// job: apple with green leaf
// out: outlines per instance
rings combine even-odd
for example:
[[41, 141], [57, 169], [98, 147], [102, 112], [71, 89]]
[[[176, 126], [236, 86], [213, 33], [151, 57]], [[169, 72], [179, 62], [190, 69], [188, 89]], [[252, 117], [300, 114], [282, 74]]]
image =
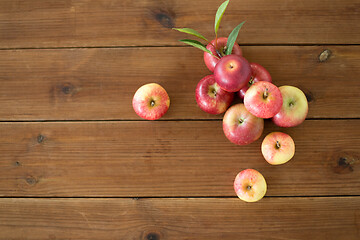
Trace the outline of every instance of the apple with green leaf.
[[218, 31], [222, 17], [229, 2], [228, 0], [221, 4], [217, 11], [215, 18], [215, 24], [214, 28], [215, 32], [215, 39], [210, 42], [210, 41], [194, 29], [188, 28], [173, 28], [173, 29], [196, 37], [202, 40], [207, 42], [207, 46], [197, 40], [187, 39], [179, 40], [184, 43], [192, 46], [204, 51], [204, 61], [206, 65], [211, 72], [214, 72], [215, 67], [221, 58], [225, 56], [233, 54], [235, 55], [242, 56], [242, 51], [239, 45], [235, 43], [239, 32], [241, 28], [245, 22], [241, 23], [233, 29], [228, 38], [222, 37], [218, 38]]
[[[217, 42], [215, 45], [215, 39], [210, 42], [206, 47], [206, 49], [210, 50], [212, 54], [207, 53], [209, 52], [204, 52], [204, 60], [205, 64], [210, 71], [213, 73], [216, 65], [222, 57], [226, 56], [227, 42], [228, 38], [222, 37], [218, 38], [217, 37]], [[235, 43], [231, 54], [242, 56], [242, 51], [239, 45]], [[216, 44], [217, 48], [215, 50], [215, 46]], [[214, 55], [216, 56], [218, 57], [214, 57]]]

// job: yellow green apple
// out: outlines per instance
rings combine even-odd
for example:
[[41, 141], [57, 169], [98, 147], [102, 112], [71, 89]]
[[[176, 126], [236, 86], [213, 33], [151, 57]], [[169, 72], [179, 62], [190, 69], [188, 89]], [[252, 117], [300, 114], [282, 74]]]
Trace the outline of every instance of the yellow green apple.
[[266, 181], [262, 174], [256, 170], [252, 169], [248, 169], [241, 171], [236, 177], [234, 183], [234, 189], [238, 197], [242, 200], [248, 202], [254, 202], [258, 201], [263, 198], [266, 193], [267, 189], [267, 186]]
[[305, 95], [299, 88], [292, 86], [280, 86], [279, 89], [283, 98], [283, 102], [282, 106], [280, 110], [272, 119], [275, 124], [281, 127], [293, 127], [298, 125], [302, 123], [306, 118], [308, 111], [308, 104], [307, 99]]
[[269, 164], [276, 165], [283, 164], [287, 162], [291, 159], [292, 159], [295, 153], [295, 144], [291, 136], [285, 133], [279, 132], [272, 132], [265, 137], [262, 143], [261, 148], [262, 153], [265, 159]]

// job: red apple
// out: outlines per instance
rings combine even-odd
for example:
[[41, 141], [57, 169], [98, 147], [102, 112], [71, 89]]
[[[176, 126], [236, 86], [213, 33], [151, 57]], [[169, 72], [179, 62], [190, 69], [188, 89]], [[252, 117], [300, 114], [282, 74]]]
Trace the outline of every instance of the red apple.
[[216, 81], [220, 87], [226, 91], [231, 92], [237, 92], [247, 84], [250, 79], [251, 75], [251, 68], [249, 62], [243, 57], [236, 55], [228, 55], [220, 59], [215, 68], [214, 72], [214, 76]]
[[226, 111], [230, 105], [234, 97], [234, 93], [227, 92], [219, 87], [217, 83], [215, 82], [214, 75], [209, 75], [201, 79], [196, 88], [196, 100], [199, 107], [204, 111], [211, 114], [220, 114]]
[[260, 137], [263, 131], [264, 127], [264, 119], [256, 117], [246, 110], [244, 104], [237, 104], [230, 107], [226, 112], [223, 119], [223, 130], [225, 135], [232, 143], [240, 145], [244, 145], [252, 143]]
[[[215, 39], [211, 41], [211, 45], [210, 43], [205, 47], [212, 52], [212, 54], [221, 58], [221, 57], [225, 56], [225, 52], [227, 43], [227, 38], [223, 37], [217, 39], [217, 45], [216, 43], [217, 51], [215, 49]], [[206, 65], [211, 72], [214, 72], [215, 67], [219, 60], [210, 54], [206, 52], [204, 52], [204, 61]], [[240, 47], [236, 42], [233, 47], [232, 54], [242, 56], [242, 51]]]
[[279, 89], [273, 84], [269, 82], [262, 81], [253, 84], [247, 91], [244, 98], [244, 103], [247, 110], [254, 115], [260, 118], [270, 118], [276, 115], [280, 111], [283, 101], [281, 93]]
[[263, 197], [266, 193], [267, 189], [267, 185], [265, 179], [262, 174], [257, 171], [258, 170], [251, 169], [247, 169], [242, 171], [236, 176], [234, 183], [234, 189], [238, 197], [242, 200], [248, 202], [255, 202], [263, 198]]
[[269, 134], [268, 134], [264, 139], [261, 146], [261, 150], [264, 157], [267, 162], [273, 165], [277, 165], [282, 164], [287, 162], [294, 156], [295, 152], [295, 144], [292, 138], [288, 134], [280, 132], [273, 132]]
[[255, 63], [252, 63], [250, 64], [251, 68], [251, 78], [247, 85], [241, 89], [240, 90], [238, 93], [239, 97], [243, 100], [246, 92], [250, 87], [253, 83], [259, 82], [261, 81], [272, 82], [272, 79], [270, 74], [264, 67], [259, 64]]
[[142, 86], [136, 92], [133, 98], [132, 104], [135, 111], [137, 115], [145, 119], [150, 120], [155, 120], [161, 118], [167, 111], [170, 105], [170, 100], [168, 95], [165, 89], [158, 84], [154, 83], [150, 83]]
[[308, 111], [308, 104], [307, 99], [304, 93], [298, 88], [291, 86], [281, 86], [279, 89], [282, 95], [283, 99], [283, 103], [280, 112], [275, 115], [272, 120], [277, 125], [281, 127], [293, 127], [298, 125], [302, 123], [306, 118]]

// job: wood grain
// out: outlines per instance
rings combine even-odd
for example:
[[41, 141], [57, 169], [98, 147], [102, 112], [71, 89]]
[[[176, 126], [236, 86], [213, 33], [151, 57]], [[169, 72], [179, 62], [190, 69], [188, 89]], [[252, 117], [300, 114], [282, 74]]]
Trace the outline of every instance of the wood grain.
[[[210, 39], [214, 36], [213, 31], [213, 24], [216, 11], [221, 2], [217, 0], [202, 0], [198, 1], [184, 0], [158, 1], [154, 0], [142, 1], [104, 0], [106, 1], [74, 0], [55, 1], [47, 0], [34, 0], [30, 2], [17, 0], [1, 0], [0, 6], [0, 48], [66, 47], [101, 46], [142, 46], [179, 45], [178, 39], [186, 37], [184, 35], [171, 30], [172, 27], [189, 27], [199, 30]], [[360, 44], [360, 6], [358, 0], [336, 0], [332, 1], [324, 0], [304, 0], [300, 2], [289, 0], [244, 0], [242, 1], [231, 1], [224, 17], [220, 30], [220, 35], [227, 36], [238, 23], [247, 20], [246, 24], [241, 31], [240, 42], [250, 44], [265, 44], [269, 43], [284, 44]]]
[[164, 121], [152, 122], [136, 121], [128, 122], [22, 123], [0, 123], [0, 196], [90, 196], [99, 197], [190, 196], [234, 196], [233, 180], [238, 172], [247, 168], [257, 169], [264, 175], [268, 183], [268, 196], [356, 195], [360, 195], [360, 173], [359, 169], [360, 143], [360, 120], [308, 120], [300, 126], [288, 129], [275, 127], [270, 121], [265, 123], [265, 134], [274, 131], [282, 131], [291, 135], [296, 143], [296, 155], [290, 162], [281, 166], [271, 166], [263, 159], [260, 149], [261, 139], [247, 146], [238, 146], [231, 143], [224, 137], [221, 121]]
[[[186, 47], [178, 48], [142, 48], [120, 49], [67, 49], [45, 50], [14, 50], [0, 51], [0, 78], [1, 82], [0, 95], [0, 121], [17, 120], [83, 120], [140, 119], [133, 111], [131, 103], [134, 92], [145, 83], [156, 82], [164, 86], [171, 98], [171, 107], [163, 119], [221, 119], [222, 117], [204, 113], [197, 106], [195, 99], [195, 89], [199, 80], [209, 73], [202, 61], [202, 52]], [[303, 89], [309, 100], [309, 118], [353, 118], [360, 117], [360, 96], [358, 92], [360, 87], [360, 46], [248, 46], [243, 47], [244, 55], [252, 62], [258, 62], [267, 68], [272, 75], [274, 83], [278, 85], [293, 85]], [[332, 52], [330, 56], [325, 62], [319, 62], [319, 55], [326, 49]]]
[[264, 198], [260, 202], [249, 204], [235, 198], [227, 199], [105, 199], [0, 199], [0, 239], [6, 240], [11, 239], [75, 239], [133, 239], [148, 240], [197, 239], [201, 240], [218, 239], [226, 240], [241, 239], [303, 239], [352, 240], [359, 239], [360, 197], [324, 198]]

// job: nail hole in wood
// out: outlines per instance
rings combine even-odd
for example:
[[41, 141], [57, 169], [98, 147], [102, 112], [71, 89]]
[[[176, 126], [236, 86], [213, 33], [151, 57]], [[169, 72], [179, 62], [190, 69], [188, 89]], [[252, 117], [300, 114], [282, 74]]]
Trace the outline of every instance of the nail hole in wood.
[[40, 134], [40, 135], [37, 136], [37, 141], [38, 143], [42, 143], [44, 141], [45, 137], [44, 136]]

